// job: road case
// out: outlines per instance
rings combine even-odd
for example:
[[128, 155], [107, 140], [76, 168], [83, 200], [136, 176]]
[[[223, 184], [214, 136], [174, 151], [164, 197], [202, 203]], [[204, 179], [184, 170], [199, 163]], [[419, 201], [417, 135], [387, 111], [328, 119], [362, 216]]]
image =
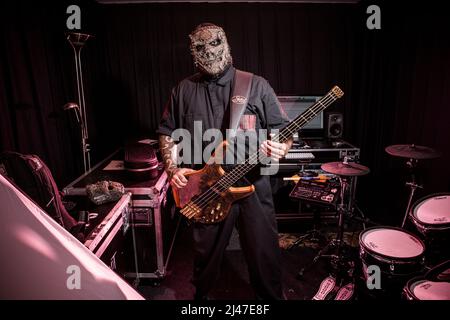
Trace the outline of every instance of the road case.
[[130, 229], [131, 197], [131, 193], [126, 193], [117, 201], [100, 205], [96, 205], [89, 200], [86, 196], [68, 196], [64, 197], [64, 202], [70, 208], [69, 212], [76, 217], [77, 215], [86, 222], [84, 245], [99, 258], [109, 266], [112, 270], [121, 275], [128, 271], [124, 253], [129, 250], [135, 254], [136, 250], [135, 247], [125, 248], [125, 241]]
[[130, 230], [125, 235], [123, 242], [125, 266], [126, 270], [122, 275], [127, 278], [134, 278], [136, 283], [141, 279], [146, 278], [159, 280], [165, 277], [168, 263], [175, 241], [181, 217], [175, 210], [175, 206], [170, 192], [168, 179], [162, 165], [159, 166], [158, 173], [155, 178], [141, 181], [133, 179], [123, 168], [124, 150], [118, 150], [62, 190], [65, 197], [86, 197], [86, 186], [102, 180], [121, 182], [125, 188], [125, 192], [130, 194], [131, 199], [130, 203], [128, 224]]

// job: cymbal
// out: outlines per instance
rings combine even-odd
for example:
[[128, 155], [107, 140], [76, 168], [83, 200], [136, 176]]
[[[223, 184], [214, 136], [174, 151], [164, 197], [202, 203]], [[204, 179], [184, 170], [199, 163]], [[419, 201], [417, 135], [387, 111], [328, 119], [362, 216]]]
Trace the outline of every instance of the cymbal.
[[343, 176], [361, 176], [369, 173], [370, 172], [369, 168], [359, 164], [350, 162], [349, 163], [339, 162], [329, 162], [331, 163], [326, 163], [321, 165], [322, 170], [323, 170], [332, 174]]
[[411, 144], [412, 145], [392, 145], [385, 148], [385, 151], [390, 155], [397, 157], [420, 160], [433, 159], [437, 158], [441, 156], [440, 152], [428, 147]]

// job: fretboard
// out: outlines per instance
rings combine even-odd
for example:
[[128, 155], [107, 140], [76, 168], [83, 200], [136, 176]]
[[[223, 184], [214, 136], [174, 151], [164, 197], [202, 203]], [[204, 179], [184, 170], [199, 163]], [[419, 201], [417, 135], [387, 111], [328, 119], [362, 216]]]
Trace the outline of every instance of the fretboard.
[[[343, 92], [339, 87], [335, 86], [328, 93], [297, 117], [293, 120], [276, 135], [271, 138], [271, 140], [283, 143], [290, 139], [290, 138], [317, 115], [323, 111], [335, 101], [343, 96]], [[258, 150], [247, 158], [244, 162], [235, 166], [232, 170], [228, 172], [217, 181], [213, 189], [225, 191], [244, 176], [259, 163], [259, 159], [261, 159], [260, 151]]]

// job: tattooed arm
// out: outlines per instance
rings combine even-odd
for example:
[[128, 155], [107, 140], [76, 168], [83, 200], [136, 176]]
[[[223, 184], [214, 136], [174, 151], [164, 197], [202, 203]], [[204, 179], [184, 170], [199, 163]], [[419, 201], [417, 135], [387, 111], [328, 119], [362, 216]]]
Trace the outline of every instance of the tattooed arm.
[[177, 169], [176, 160], [174, 153], [175, 148], [176, 148], [175, 144], [173, 140], [170, 136], [164, 135], [160, 135], [159, 138], [159, 145], [165, 170], [169, 177], [171, 179], [175, 170]]
[[176, 146], [173, 140], [170, 136], [164, 135], [160, 135], [159, 138], [160, 151], [161, 153], [166, 173], [167, 173], [172, 186], [179, 188], [183, 188], [187, 184], [187, 180], [184, 175], [187, 173], [194, 171], [194, 170], [186, 168], [178, 168], [177, 166], [176, 151], [175, 153]]

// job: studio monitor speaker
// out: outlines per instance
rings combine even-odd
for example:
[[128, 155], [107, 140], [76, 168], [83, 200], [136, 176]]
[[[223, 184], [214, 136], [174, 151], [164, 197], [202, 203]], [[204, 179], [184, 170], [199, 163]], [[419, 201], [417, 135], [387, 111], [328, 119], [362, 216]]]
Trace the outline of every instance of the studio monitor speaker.
[[344, 125], [343, 118], [343, 114], [339, 112], [328, 112], [325, 116], [325, 134], [327, 138], [332, 139], [342, 138], [343, 134]]

